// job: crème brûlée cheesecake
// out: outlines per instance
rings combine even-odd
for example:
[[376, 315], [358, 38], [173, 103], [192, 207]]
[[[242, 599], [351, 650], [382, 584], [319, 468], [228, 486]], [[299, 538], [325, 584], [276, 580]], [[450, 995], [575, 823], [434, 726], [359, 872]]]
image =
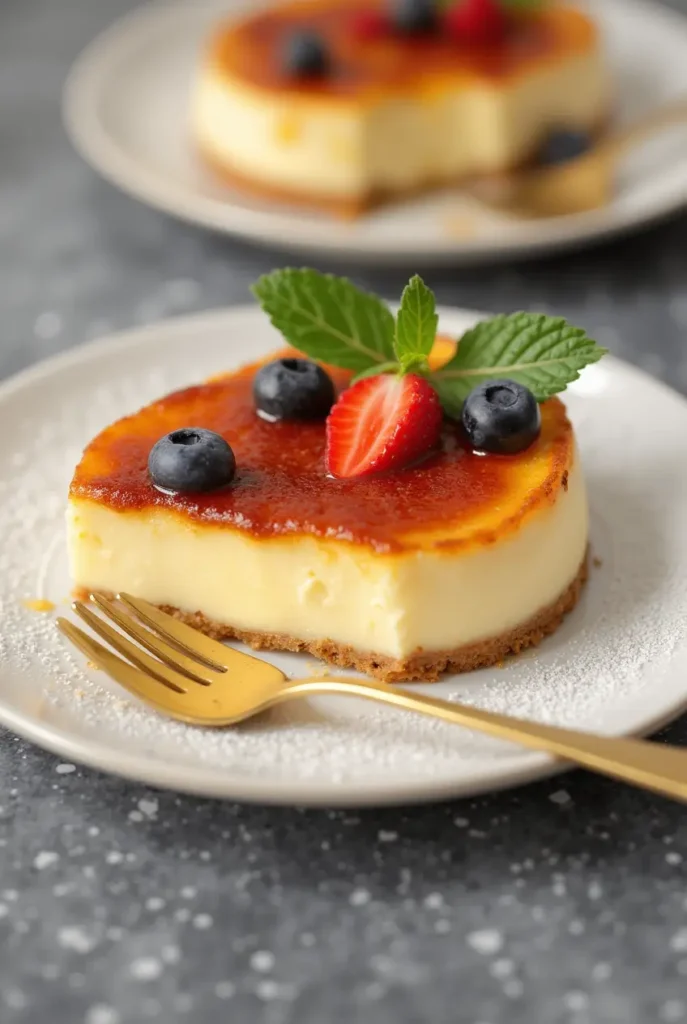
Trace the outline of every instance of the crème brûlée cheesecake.
[[351, 385], [351, 372], [305, 360], [292, 350], [172, 394], [113, 424], [91, 442], [76, 470], [69, 494], [69, 547], [76, 592], [129, 593], [153, 603], [216, 638], [237, 638], [257, 648], [306, 652], [390, 681], [437, 679], [443, 671], [464, 671], [495, 663], [549, 635], [576, 602], [587, 571], [588, 517], [585, 483], [570, 421], [556, 396], [537, 405], [528, 389], [507, 380], [478, 385], [465, 400], [462, 421], [445, 416], [431, 380], [437, 362], [429, 360], [425, 373], [371, 375]]
[[599, 30], [588, 14], [559, 4], [509, 5], [509, 0], [468, 0], [442, 5], [431, 0], [287, 0], [217, 26], [204, 49], [193, 90], [190, 126], [196, 145], [207, 162], [233, 184], [269, 198], [299, 201], [353, 216], [378, 203], [479, 176], [502, 174], [549, 152], [553, 160], [576, 154], [583, 138], [590, 140], [610, 115], [611, 91]]

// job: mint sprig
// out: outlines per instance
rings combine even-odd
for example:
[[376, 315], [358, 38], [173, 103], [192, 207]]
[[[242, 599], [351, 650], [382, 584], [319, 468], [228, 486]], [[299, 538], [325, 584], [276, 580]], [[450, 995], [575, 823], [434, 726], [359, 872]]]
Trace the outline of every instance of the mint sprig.
[[382, 373], [418, 373], [427, 377], [437, 391], [448, 415], [458, 417], [469, 391], [486, 380], [506, 377], [526, 385], [540, 402], [561, 391], [578, 376], [583, 367], [598, 360], [606, 352], [581, 329], [568, 324], [564, 319], [526, 312], [498, 316], [479, 323], [465, 333], [458, 342], [456, 354], [445, 366], [431, 372], [428, 359], [437, 333], [438, 320], [433, 293], [416, 274], [405, 288], [396, 318], [379, 297], [360, 290], [348, 280], [308, 269], [286, 268], [261, 277], [252, 289], [273, 324], [293, 347], [316, 360], [353, 371], [355, 380]]
[[515, 380], [529, 388], [538, 400], [542, 401], [561, 391], [579, 376], [580, 371], [588, 364], [598, 361], [606, 351], [589, 338], [584, 330], [571, 325], [561, 318], [526, 312], [519, 312], [509, 315], [501, 315], [478, 324], [463, 335], [453, 359], [429, 377], [449, 415], [459, 415], [463, 401], [474, 387], [486, 380], [499, 377]]

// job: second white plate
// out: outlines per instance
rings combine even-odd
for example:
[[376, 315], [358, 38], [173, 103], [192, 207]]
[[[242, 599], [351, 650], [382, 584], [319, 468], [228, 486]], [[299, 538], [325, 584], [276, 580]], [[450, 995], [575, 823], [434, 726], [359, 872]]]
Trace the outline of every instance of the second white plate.
[[[84, 446], [104, 425], [168, 391], [271, 351], [281, 340], [257, 308], [242, 308], [154, 325], [85, 347], [32, 369], [0, 387], [0, 538], [0, 723], [64, 757], [152, 784], [211, 796], [291, 804], [351, 805], [398, 803], [477, 793], [537, 778], [556, 769], [551, 759], [438, 722], [353, 700], [330, 698], [288, 705], [242, 728], [220, 731], [197, 729], [164, 720], [129, 697], [101, 673], [91, 671], [57, 633], [53, 616], [28, 609], [25, 599], [50, 598], [59, 613], [68, 613], [70, 582], [66, 563], [64, 513], [69, 478]], [[450, 678], [420, 690], [516, 715], [610, 733], [644, 733], [678, 713], [687, 700], [687, 481], [683, 471], [687, 405], [679, 395], [609, 356], [588, 370], [565, 396], [580, 442], [591, 499], [594, 566], [581, 602], [559, 631], [536, 650], [496, 668]], [[313, 659], [285, 654], [273, 658], [288, 674], [306, 675]], [[474, 318], [474, 313], [443, 311], [441, 328], [459, 334]]]
[[[627, 163], [614, 203], [599, 212], [540, 221], [511, 220], [486, 211], [468, 199], [452, 191], [393, 206], [352, 223], [251, 200], [217, 182], [198, 161], [190, 141], [188, 110], [192, 79], [207, 32], [217, 19], [250, 6], [249, 0], [185, 0], [181, 3], [158, 2], [134, 12], [96, 39], [78, 61], [66, 86], [64, 107], [66, 123], [74, 143], [88, 161], [115, 184], [146, 203], [188, 221], [257, 242], [304, 253], [386, 263], [470, 262], [530, 256], [535, 253], [588, 243], [647, 224], [687, 203], [687, 129], [669, 134]], [[596, 0], [592, 11], [603, 27], [617, 88], [617, 121], [630, 121], [676, 94], [687, 93], [687, 18], [643, 0]]]

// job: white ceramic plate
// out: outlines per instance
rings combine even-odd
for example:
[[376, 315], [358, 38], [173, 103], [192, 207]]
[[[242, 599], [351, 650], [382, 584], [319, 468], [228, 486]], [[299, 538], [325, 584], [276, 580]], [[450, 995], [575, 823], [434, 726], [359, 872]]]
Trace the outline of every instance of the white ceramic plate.
[[[671, 132], [636, 155], [626, 164], [614, 203], [600, 212], [539, 221], [512, 220], [486, 211], [453, 191], [397, 205], [350, 224], [251, 200], [217, 182], [198, 161], [190, 141], [188, 106], [192, 79], [205, 35], [217, 18], [250, 5], [250, 0], [187, 0], [183, 3], [157, 3], [132, 13], [98, 38], [79, 59], [65, 89], [65, 120], [72, 139], [85, 158], [107, 178], [142, 201], [185, 220], [257, 242], [305, 253], [386, 263], [469, 262], [529, 256], [537, 252], [584, 244], [644, 225], [681, 207], [687, 200], [687, 128]], [[687, 89], [687, 18], [640, 0], [595, 0], [592, 11], [602, 24], [617, 85], [617, 121], [628, 121]]]
[[[171, 390], [271, 350], [280, 340], [261, 313], [252, 307], [161, 323], [87, 346], [23, 373], [0, 387], [0, 568], [0, 723], [64, 757], [160, 786], [225, 798], [296, 804], [383, 804], [478, 793], [546, 775], [557, 768], [550, 759], [441, 723], [356, 701], [333, 698], [288, 705], [261, 721], [230, 731], [199, 730], [167, 721], [142, 707], [68, 648], [54, 627], [55, 613], [68, 614], [69, 581], [64, 548], [64, 507], [69, 478], [85, 443], [108, 422]], [[565, 396], [578, 433], [591, 495], [595, 565], [583, 598], [563, 627], [537, 650], [498, 668], [449, 678], [426, 691], [527, 717], [611, 733], [644, 733], [677, 714], [687, 700], [687, 481], [683, 471], [687, 402], [634, 368], [609, 357], [587, 371]], [[289, 674], [307, 675], [314, 663], [308, 656], [274, 656]], [[467, 312], [444, 311], [441, 327], [459, 333], [475, 318]], [[24, 599], [48, 598], [58, 606], [52, 615], [26, 609]]]

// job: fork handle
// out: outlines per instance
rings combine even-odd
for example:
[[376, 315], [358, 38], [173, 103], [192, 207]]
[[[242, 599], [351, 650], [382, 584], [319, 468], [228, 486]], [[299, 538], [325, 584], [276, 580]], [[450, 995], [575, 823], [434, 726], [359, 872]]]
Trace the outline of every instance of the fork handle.
[[320, 695], [342, 695], [355, 696], [414, 711], [455, 724], [472, 728], [497, 738], [549, 753], [583, 767], [687, 803], [687, 750], [638, 739], [602, 736], [528, 721], [410, 692], [384, 684], [360, 679], [330, 677], [321, 679], [292, 680], [282, 691], [282, 699]]

